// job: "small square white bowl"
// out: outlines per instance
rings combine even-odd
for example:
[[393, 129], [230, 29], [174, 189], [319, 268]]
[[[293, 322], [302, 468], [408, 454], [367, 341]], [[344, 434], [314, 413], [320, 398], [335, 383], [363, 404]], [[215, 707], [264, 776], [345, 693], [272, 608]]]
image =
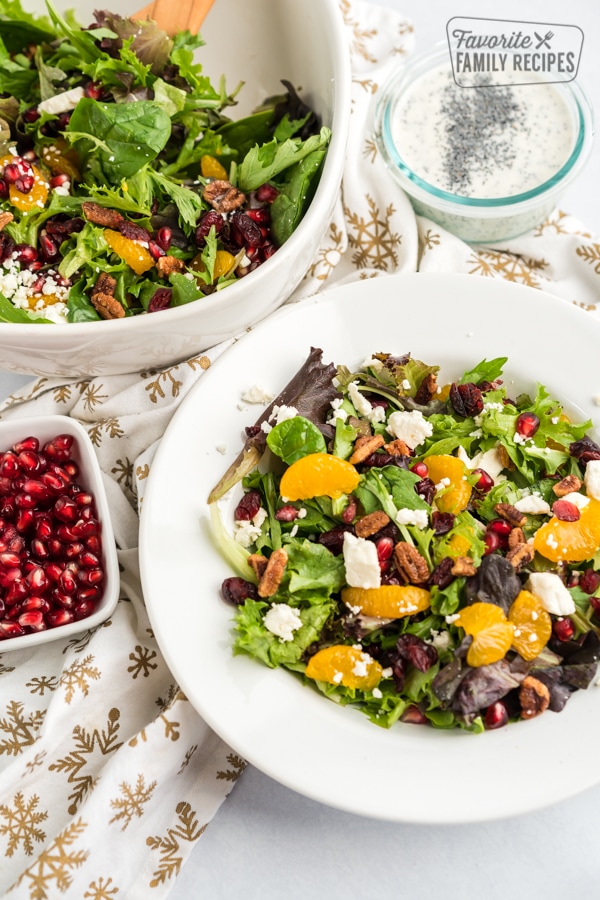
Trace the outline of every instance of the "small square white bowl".
[[38, 438], [41, 447], [48, 441], [62, 434], [72, 435], [74, 440], [70, 456], [79, 466], [79, 474], [75, 480], [80, 486], [93, 495], [97, 517], [101, 527], [102, 549], [101, 558], [104, 575], [101, 597], [94, 612], [89, 616], [63, 625], [0, 640], [0, 655], [6, 651], [28, 648], [51, 641], [62, 639], [93, 628], [105, 621], [114, 611], [119, 598], [120, 580], [116, 548], [109, 508], [100, 468], [93, 446], [85, 429], [74, 419], [59, 414], [0, 421], [0, 455], [12, 448], [13, 444], [31, 436]]

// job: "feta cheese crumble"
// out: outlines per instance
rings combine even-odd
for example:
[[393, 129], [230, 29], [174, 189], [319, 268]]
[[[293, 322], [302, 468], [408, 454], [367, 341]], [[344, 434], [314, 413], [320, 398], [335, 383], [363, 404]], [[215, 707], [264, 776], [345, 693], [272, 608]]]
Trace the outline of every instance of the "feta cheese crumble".
[[586, 467], [584, 479], [587, 495], [595, 500], [600, 500], [600, 460], [591, 460], [587, 463]]
[[266, 627], [270, 632], [279, 637], [282, 642], [292, 641], [294, 637], [294, 632], [302, 627], [302, 621], [298, 610], [284, 603], [274, 603], [267, 612], [264, 618], [264, 623]]
[[344, 533], [343, 554], [347, 585], [366, 589], [379, 587], [381, 583], [381, 572], [375, 543], [364, 538], [358, 538], [349, 532]]
[[273, 396], [266, 391], [259, 385], [253, 385], [252, 387], [242, 393], [241, 397], [246, 403], [267, 405], [274, 399]]
[[414, 525], [421, 529], [427, 528], [429, 522], [428, 518], [428, 514], [426, 510], [419, 509], [415, 510], [413, 509], [403, 508], [398, 511], [396, 518], [396, 523], [400, 525]]
[[387, 430], [396, 438], [405, 442], [409, 448], [414, 449], [433, 433], [433, 426], [423, 415], [421, 411], [417, 410], [410, 411], [396, 411], [389, 416], [387, 426]]
[[514, 503], [516, 509], [525, 514], [538, 515], [551, 515], [551, 506], [538, 494], [527, 494]]
[[576, 611], [575, 604], [571, 595], [557, 574], [546, 572], [531, 573], [524, 587], [537, 596], [548, 613], [560, 616], [570, 615]]

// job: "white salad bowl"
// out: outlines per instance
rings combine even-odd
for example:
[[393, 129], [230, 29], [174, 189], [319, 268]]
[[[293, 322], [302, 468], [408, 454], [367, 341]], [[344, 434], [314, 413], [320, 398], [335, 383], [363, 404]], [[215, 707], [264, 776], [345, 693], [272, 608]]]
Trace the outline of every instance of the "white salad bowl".
[[[338, 0], [256, 0], [249, 6], [236, 0], [220, 0], [212, 6], [201, 33], [205, 44], [198, 53], [205, 73], [216, 85], [223, 74], [231, 91], [240, 81], [244, 83], [234, 115], [247, 115], [268, 96], [283, 92], [281, 79], [289, 80], [333, 133], [317, 191], [301, 223], [285, 244], [268, 261], [236, 283], [201, 300], [160, 312], [116, 320], [50, 325], [0, 323], [0, 367], [11, 372], [50, 376], [108, 375], [166, 366], [180, 361], [239, 334], [274, 311], [287, 300], [306, 273], [330, 221], [340, 188], [350, 113], [350, 75], [349, 52]], [[77, 6], [77, 20], [86, 24], [99, 4], [86, 0]], [[143, 4], [127, 1], [110, 8], [122, 15], [132, 14]], [[45, 12], [42, 0], [24, 4], [29, 11]], [[72, 6], [64, 0], [57, 4], [61, 11]]]

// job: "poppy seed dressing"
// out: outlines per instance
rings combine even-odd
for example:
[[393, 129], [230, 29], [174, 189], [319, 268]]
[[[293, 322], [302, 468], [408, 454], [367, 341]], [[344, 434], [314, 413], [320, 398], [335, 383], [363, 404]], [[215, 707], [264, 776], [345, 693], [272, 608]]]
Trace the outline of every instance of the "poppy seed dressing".
[[[493, 74], [474, 74], [469, 88], [456, 85], [448, 65], [441, 65], [425, 73], [410, 86], [396, 105], [392, 124], [393, 138], [403, 162], [421, 179], [434, 187], [460, 196], [486, 199], [513, 196], [536, 188], [554, 176], [566, 162], [574, 148], [575, 136], [571, 112], [555, 85], [531, 81], [528, 85], [499, 83]], [[507, 82], [507, 75], [503, 73], [502, 81]]]

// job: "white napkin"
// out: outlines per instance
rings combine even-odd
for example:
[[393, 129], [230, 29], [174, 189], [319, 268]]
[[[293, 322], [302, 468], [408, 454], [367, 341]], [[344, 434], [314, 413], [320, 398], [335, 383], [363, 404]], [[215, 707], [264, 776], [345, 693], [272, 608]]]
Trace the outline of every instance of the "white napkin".
[[[179, 403], [216, 358], [229, 347], [229, 342], [165, 370], [90, 379], [38, 379], [8, 399], [0, 409], [2, 419], [57, 412], [75, 417], [86, 427], [95, 446], [107, 486], [122, 569], [121, 599], [111, 620], [94, 631], [30, 650], [0, 654], [0, 852], [5, 859], [0, 871], [0, 893], [20, 900], [166, 897], [188, 856], [246, 764], [208, 728], [173, 681], [151, 629], [140, 588], [137, 553], [138, 515], [156, 447]], [[309, 272], [290, 302], [298, 302], [330, 285], [402, 271], [460, 271], [488, 277], [501, 277], [542, 288], [595, 311], [599, 296], [600, 243], [569, 216], [557, 210], [545, 224], [523, 237], [492, 247], [470, 247], [429, 221], [415, 216], [406, 197], [387, 175], [370, 131], [377, 88], [408, 55], [414, 43], [411, 24], [390, 10], [359, 0], [341, 0], [353, 65], [353, 115], [343, 187], [335, 216]]]

